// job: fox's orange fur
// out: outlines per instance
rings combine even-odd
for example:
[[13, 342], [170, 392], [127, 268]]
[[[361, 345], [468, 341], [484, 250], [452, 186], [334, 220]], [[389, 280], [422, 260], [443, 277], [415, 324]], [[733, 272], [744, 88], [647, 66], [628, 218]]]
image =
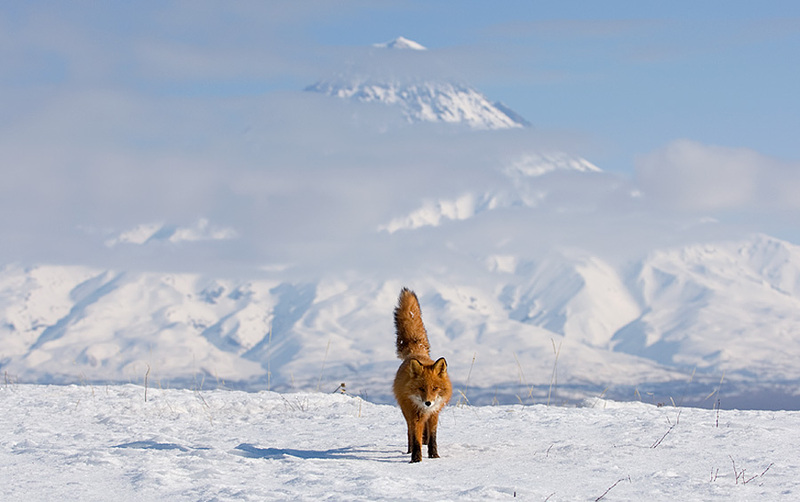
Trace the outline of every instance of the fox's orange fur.
[[422, 320], [418, 299], [414, 292], [405, 288], [401, 291], [394, 314], [396, 331], [396, 344], [398, 357], [403, 360], [397, 372], [393, 386], [393, 392], [407, 422], [408, 434], [408, 452], [412, 455], [411, 462], [418, 462], [422, 460], [421, 444], [427, 444], [429, 458], [438, 458], [437, 433], [439, 411], [451, 400], [452, 388], [447, 372], [447, 364], [444, 358], [440, 358], [434, 362], [430, 357], [430, 346]]

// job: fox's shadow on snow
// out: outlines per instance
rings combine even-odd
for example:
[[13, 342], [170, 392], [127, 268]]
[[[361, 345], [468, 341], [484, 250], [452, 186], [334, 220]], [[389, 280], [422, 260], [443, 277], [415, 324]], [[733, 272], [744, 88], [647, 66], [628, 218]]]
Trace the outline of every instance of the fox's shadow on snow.
[[324, 450], [308, 450], [281, 448], [260, 448], [248, 443], [242, 443], [235, 448], [233, 453], [244, 457], [253, 458], [282, 458], [287, 456], [305, 459], [341, 459], [370, 460], [382, 462], [408, 462], [402, 456], [398, 456], [392, 451], [378, 451], [365, 448], [351, 447], [347, 447]]
[[[395, 450], [389, 450], [379, 451], [362, 447], [348, 447], [325, 450], [307, 450], [283, 448], [260, 448], [248, 443], [243, 443], [235, 447], [231, 453], [244, 457], [251, 458], [276, 459], [291, 457], [306, 459], [341, 459], [368, 460], [393, 463], [408, 461], [402, 456], [398, 456]], [[206, 450], [211, 449], [206, 447], [188, 447], [173, 443], [166, 443], [149, 440], [137, 441], [115, 445], [114, 448], [156, 450], [177, 450], [181, 452], [189, 452], [195, 450]]]

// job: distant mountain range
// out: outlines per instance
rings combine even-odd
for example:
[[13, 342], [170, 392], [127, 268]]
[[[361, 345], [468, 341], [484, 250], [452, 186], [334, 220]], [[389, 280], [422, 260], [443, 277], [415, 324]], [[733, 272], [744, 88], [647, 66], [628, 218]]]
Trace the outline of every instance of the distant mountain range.
[[142, 381], [145, 374], [160, 385], [225, 385], [254, 389], [335, 388], [340, 382], [379, 401], [390, 401], [388, 381], [395, 366], [391, 310], [401, 285], [416, 284], [435, 353], [448, 357], [456, 384], [473, 400], [511, 402], [527, 394], [540, 401], [556, 369], [561, 399], [579, 398], [601, 392], [631, 398], [634, 392], [667, 392], [676, 399], [695, 370], [693, 399], [712, 391], [723, 374], [729, 404], [743, 402], [739, 392], [752, 387], [787, 393], [800, 379], [800, 337], [800, 247], [758, 234], [750, 240], [688, 246], [656, 252], [623, 271], [595, 256], [581, 252], [551, 252], [536, 259], [513, 256], [487, 256], [462, 270], [463, 280], [422, 276], [373, 280], [363, 277], [328, 277], [315, 282], [237, 281], [188, 274], [140, 273], [65, 266], [4, 267], [0, 275], [0, 336], [3, 342], [0, 364], [8, 378], [23, 381], [81, 382]]

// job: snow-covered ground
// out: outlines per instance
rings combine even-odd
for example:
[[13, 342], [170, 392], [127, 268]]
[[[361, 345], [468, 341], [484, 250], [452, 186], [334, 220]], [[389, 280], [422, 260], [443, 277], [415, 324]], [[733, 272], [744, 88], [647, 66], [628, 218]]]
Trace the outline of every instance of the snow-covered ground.
[[219, 390], [162, 389], [132, 385], [108, 386], [56, 386], [7, 384], [0, 388], [0, 495], [3, 501], [72, 500], [209, 500], [579, 500], [790, 500], [800, 495], [800, 412], [709, 410], [594, 400], [582, 407], [528, 406], [448, 406], [440, 417], [440, 458], [408, 464], [403, 417], [395, 406], [374, 404], [348, 395], [315, 393], [289, 394]]

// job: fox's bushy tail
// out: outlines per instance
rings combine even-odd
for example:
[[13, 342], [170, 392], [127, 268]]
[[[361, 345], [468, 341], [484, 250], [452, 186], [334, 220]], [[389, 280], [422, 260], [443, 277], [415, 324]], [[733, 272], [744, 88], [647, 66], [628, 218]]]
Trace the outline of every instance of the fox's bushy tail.
[[405, 360], [411, 357], [429, 357], [430, 345], [422, 319], [420, 306], [416, 294], [407, 288], [403, 288], [400, 293], [397, 306], [394, 313], [396, 332], [396, 348], [398, 358]]

